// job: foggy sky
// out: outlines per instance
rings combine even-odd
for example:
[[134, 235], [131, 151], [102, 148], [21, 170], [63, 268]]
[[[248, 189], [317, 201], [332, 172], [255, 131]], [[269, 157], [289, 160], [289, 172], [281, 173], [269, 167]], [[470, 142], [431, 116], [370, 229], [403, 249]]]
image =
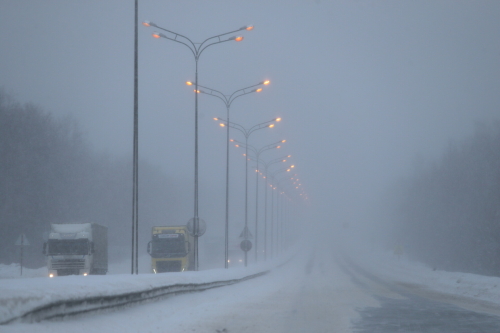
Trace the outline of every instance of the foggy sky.
[[[262, 157], [267, 160], [290, 154], [304, 188], [311, 200], [311, 221], [369, 220], [373, 202], [386, 185], [411, 171], [417, 154], [427, 161], [435, 160], [450, 141], [471, 135], [476, 120], [489, 121], [499, 116], [500, 94], [500, 2], [496, 1], [221, 1], [146, 1], [139, 1], [139, 21], [148, 20], [198, 41], [249, 24], [255, 25], [254, 31], [241, 33], [246, 38], [241, 43], [231, 42], [213, 46], [205, 51], [199, 60], [199, 83], [229, 93], [269, 78], [273, 82], [260, 93], [238, 98], [231, 109], [231, 120], [247, 127], [280, 116], [284, 120], [273, 129], [259, 131], [250, 138], [250, 144], [260, 147], [281, 139], [288, 140], [280, 152], [265, 152]], [[57, 115], [74, 114], [96, 149], [120, 155], [132, 154], [134, 1], [0, 0], [0, 86], [22, 102], [32, 102]], [[170, 41], [150, 37], [155, 28], [139, 27], [139, 157], [158, 165], [169, 175], [186, 186], [185, 198], [192, 201], [194, 145], [194, 95], [183, 82], [194, 79], [194, 60], [188, 48]], [[200, 94], [200, 216], [212, 224], [224, 220], [225, 158], [225, 132], [211, 118], [225, 116], [225, 108], [219, 100]], [[242, 151], [231, 148], [232, 219], [241, 221], [244, 175]], [[190, 201], [179, 215], [183, 225], [192, 215]], [[233, 131], [231, 136], [243, 141], [241, 134]]]

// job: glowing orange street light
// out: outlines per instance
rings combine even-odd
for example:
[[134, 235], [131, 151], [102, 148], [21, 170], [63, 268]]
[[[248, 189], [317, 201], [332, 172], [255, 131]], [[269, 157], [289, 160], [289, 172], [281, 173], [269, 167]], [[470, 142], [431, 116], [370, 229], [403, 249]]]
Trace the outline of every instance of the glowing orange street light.
[[266, 80], [262, 83], [265, 85], [268, 85], [270, 82], [270, 80]]
[[[272, 149], [278, 149], [282, 147], [279, 144], [287, 140], [280, 140], [280, 141], [270, 144], [259, 149], [248, 145], [248, 143], [241, 143], [241, 146], [247, 149], [251, 149], [254, 153], [254, 157], [250, 159], [256, 160], [257, 166], [254, 171], [256, 172], [255, 211], [255, 260], [258, 260], [258, 239], [259, 231], [258, 233], [259, 215], [259, 202], [258, 198], [259, 194], [259, 175], [263, 175], [259, 167], [259, 162], [261, 161], [259, 157], [262, 152]], [[265, 230], [264, 235], [264, 255], [266, 258], [267, 242], [267, 218], [263, 221], [265, 222], [264, 226]], [[264, 163], [265, 168], [267, 173], [267, 169], [270, 164], [287, 161], [283, 158], [279, 158], [268, 163]], [[266, 204], [265, 208], [267, 212], [267, 199], [265, 200]], [[267, 175], [262, 178], [267, 179]], [[240, 145], [235, 145], [239, 147]]]
[[259, 88], [254, 91], [259, 92], [260, 92], [264, 89], [261, 88]]
[[[199, 197], [198, 192], [198, 106], [198, 94], [204, 92], [199, 90], [198, 89], [198, 61], [203, 51], [210, 46], [234, 40], [238, 42], [243, 40], [243, 36], [238, 36], [230, 37], [226, 39], [221, 37], [247, 30], [248, 31], [253, 29], [253, 25], [247, 25], [235, 30], [210, 37], [199, 43], [194, 43], [192, 40], [185, 36], [170, 30], [161, 27], [149, 21], [144, 21], [143, 25], [147, 27], [155, 27], [167, 33], [167, 34], [156, 32], [153, 33], [153, 37], [158, 39], [163, 38], [182, 44], [190, 49], [194, 57], [195, 63], [195, 79], [194, 83], [195, 87], [195, 135], [194, 139], [195, 143], [194, 174], [194, 215], [193, 219], [194, 223], [194, 270], [197, 271], [199, 267], [198, 254], [199, 221], [198, 206]], [[225, 268], [228, 268], [227, 243], [227, 226], [226, 228], [226, 249]], [[193, 85], [193, 81], [191, 84], [187, 83], [189, 85]]]
[[282, 118], [278, 117], [280, 118], [276, 118], [275, 121], [278, 122], [282, 120]]
[[[257, 124], [248, 129], [236, 123], [226, 120], [219, 118], [214, 118], [214, 120], [222, 120], [227, 127], [230, 127], [239, 131], [245, 136], [245, 141], [244, 148], [248, 150], [248, 139], [251, 134], [258, 130], [266, 128], [271, 128], [275, 126], [271, 123], [277, 120], [275, 119]], [[248, 230], [248, 159], [247, 153], [243, 155], [246, 157], [245, 168], [245, 229], [243, 230]], [[247, 253], [245, 250], [245, 267], [247, 263]], [[227, 143], [237, 141], [228, 138]], [[276, 143], [275, 143], [268, 149], [275, 148]], [[257, 249], [257, 236], [256, 238], [255, 247]], [[228, 174], [226, 171], [226, 177]], [[256, 228], [257, 230], [257, 223]], [[257, 210], [257, 204], [256, 207]]]

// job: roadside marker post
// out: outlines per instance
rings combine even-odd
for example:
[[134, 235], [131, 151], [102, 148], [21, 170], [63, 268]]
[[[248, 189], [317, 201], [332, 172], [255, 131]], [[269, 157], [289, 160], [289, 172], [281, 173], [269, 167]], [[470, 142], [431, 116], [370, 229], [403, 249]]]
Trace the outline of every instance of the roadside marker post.
[[30, 244], [23, 232], [18, 238], [15, 244], [16, 246], [20, 246], [21, 251], [20, 254], [20, 274], [22, 277], [23, 258], [23, 250], [25, 246], [30, 246]]

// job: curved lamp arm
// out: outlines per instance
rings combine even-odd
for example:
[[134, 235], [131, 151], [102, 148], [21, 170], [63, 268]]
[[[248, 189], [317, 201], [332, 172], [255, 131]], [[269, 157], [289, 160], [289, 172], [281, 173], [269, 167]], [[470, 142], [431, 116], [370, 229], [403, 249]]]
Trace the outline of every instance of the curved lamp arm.
[[255, 132], [257, 130], [262, 129], [268, 127], [270, 128], [275, 127], [274, 126], [273, 122], [277, 122], [281, 121], [281, 118], [276, 118], [272, 120], [261, 123], [255, 125], [249, 129], [244, 128], [242, 125], [235, 123], [230, 121], [229, 123], [225, 119], [217, 117], [213, 119], [221, 122], [223, 122], [219, 124], [223, 127], [226, 126], [236, 129], [242, 132], [247, 139], [249, 137], [251, 133]]
[[[220, 91], [209, 87], [198, 84], [197, 86], [207, 90], [208, 91], [201, 90], [199, 89], [198, 93], [202, 93], [216, 97], [223, 101], [227, 108], [229, 108], [234, 100], [239, 97], [255, 92], [261, 92], [263, 88], [259, 88], [248, 91], [247, 90], [254, 87], [261, 85], [267, 85], [271, 82], [268, 79], [257, 84], [252, 85], [235, 91], [230, 95], [226, 95]], [[188, 81], [185, 83], [188, 85], [196, 85], [196, 82]]]
[[[194, 56], [196, 60], [197, 60], [203, 51], [209, 46], [233, 40], [238, 42], [243, 40], [243, 36], [234, 36], [227, 39], [222, 40], [221, 37], [229, 34], [244, 30], [253, 30], [253, 26], [244, 26], [239, 29], [228, 32], [207, 38], [197, 47], [195, 43], [190, 39], [186, 36], [164, 28], [159, 26], [153, 22], [147, 21], [143, 21], [143, 25], [147, 27], [155, 27], [166, 32], [173, 34], [174, 36], [173, 38], [169, 37], [164, 34], [160, 33], [153, 33], [153, 37], [158, 38], [162, 37], [182, 44], [186, 46], [190, 49]], [[185, 42], [178, 40], [178, 36], [188, 41], [189, 44]], [[206, 45], [205, 43], [213, 39], [219, 39]]]

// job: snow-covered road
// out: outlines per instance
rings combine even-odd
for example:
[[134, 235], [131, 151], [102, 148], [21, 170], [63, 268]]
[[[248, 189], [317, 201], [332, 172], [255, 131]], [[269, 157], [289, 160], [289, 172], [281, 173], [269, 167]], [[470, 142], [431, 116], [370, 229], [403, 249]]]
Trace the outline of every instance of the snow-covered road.
[[[214, 332], [225, 329], [229, 332], [303, 332], [306, 326], [318, 326], [317, 331], [326, 331], [334, 324], [338, 332], [349, 332], [351, 319], [358, 316], [354, 308], [369, 305], [376, 305], [373, 299], [357, 291], [358, 288], [349, 281], [349, 277], [331, 262], [318, 264], [310, 252], [299, 255], [289, 263], [273, 270], [267, 275], [231, 286], [198, 293], [172, 297], [161, 301], [138, 305], [123, 309], [55, 322], [48, 321], [35, 324], [12, 324], [1, 327], [7, 332], [32, 332], [35, 327], [38, 332], [60, 332], [68, 330], [76, 332], [85, 332], [105, 328], [109, 331], [132, 332]], [[123, 276], [116, 276], [116, 284], [124, 285]], [[323, 314], [313, 310], [319, 306], [324, 309]], [[37, 282], [39, 278], [18, 280], [26, 282], [30, 281]], [[64, 280], [76, 280], [82, 277], [69, 277]], [[206, 276], [215, 272], [199, 272]], [[337, 295], [333, 299], [331, 293]], [[53, 288], [50, 293], [56, 293]], [[36, 289], [33, 285], [31, 290]]]
[[[134, 306], [124, 309], [75, 318], [60, 322], [45, 322], [34, 324], [12, 324], [1, 327], [6, 332], [32, 332], [35, 327], [37, 332], [60, 332], [70, 330], [74, 332], [87, 332], [106, 328], [107, 332], [214, 332], [225, 330], [231, 332], [304, 332], [305, 326], [313, 325], [318, 327], [317, 332], [326, 331], [334, 324], [337, 332], [349, 332], [351, 319], [358, 316], [354, 308], [366, 305], [376, 305], [373, 299], [357, 291], [358, 288], [349, 281], [349, 277], [334, 265], [322, 265], [315, 268], [308, 253], [303, 253], [292, 262], [275, 269], [267, 275], [231, 286], [198, 293], [172, 297], [161, 301]], [[320, 306], [328, 313], [318, 313], [312, 305]], [[339, 295], [332, 299], [329, 293]], [[334, 282], [330, 281], [331, 277], [335, 277]], [[329, 319], [325, 322], [323, 315]], [[323, 326], [326, 330], [319, 330]]]
[[[500, 332], [500, 278], [479, 276], [470, 274], [438, 271], [393, 255], [389, 253], [353, 254], [351, 261], [338, 253], [318, 251], [301, 253], [287, 264], [276, 268], [266, 275], [234, 285], [196, 293], [175, 296], [159, 301], [58, 321], [46, 321], [34, 324], [15, 323], [0, 327], [2, 332], [106, 332], [225, 332], [338, 332], [489, 332]], [[195, 272], [208, 280], [210, 273], [214, 276], [220, 275], [222, 270]], [[35, 288], [37, 279], [23, 279], [18, 281], [25, 284], [26, 288]], [[125, 277], [116, 276], [115, 288], [124, 283]]]

